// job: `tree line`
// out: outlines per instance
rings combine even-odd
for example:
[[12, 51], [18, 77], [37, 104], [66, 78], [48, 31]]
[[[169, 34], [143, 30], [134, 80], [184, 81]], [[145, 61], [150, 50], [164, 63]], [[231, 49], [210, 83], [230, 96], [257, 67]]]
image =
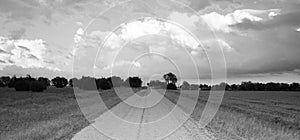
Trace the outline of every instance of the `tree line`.
[[245, 91], [300, 91], [300, 84], [295, 82], [290, 84], [286, 83], [279, 83], [271, 82], [265, 83], [246, 81], [248, 82], [241, 82], [241, 84], [230, 84], [232, 85], [225, 83], [220, 83], [222, 84], [212, 86], [211, 88], [216, 89], [220, 89], [231, 90], [236, 91], [234, 90]]
[[64, 88], [68, 86], [71, 87], [77, 87], [81, 89], [89, 90], [93, 90], [98, 89], [105, 90], [110, 89], [114, 87], [126, 86], [129, 87], [138, 88], [142, 87], [142, 82], [141, 78], [137, 77], [129, 77], [125, 80], [119, 77], [115, 76], [110, 77], [106, 78], [99, 78], [89, 77], [83, 76], [83, 77], [79, 79], [75, 78], [72, 78], [68, 80], [67, 78], [58, 76], [52, 79], [51, 80], [45, 77], [42, 77], [34, 78], [28, 74], [26, 77], [20, 77], [12, 76], [14, 77], [4, 76], [0, 77], [0, 87], [4, 87], [13, 88], [17, 91], [26, 91], [41, 92], [47, 89], [47, 87], [52, 86], [56, 87], [57, 88]]
[[[115, 76], [104, 78], [105, 77], [99, 78], [84, 76], [80, 79], [74, 78], [68, 79], [64, 77], [60, 77], [58, 76], [50, 80], [49, 78], [43, 77], [34, 78], [29, 75], [25, 77], [20, 77], [12, 76], [14, 77], [4, 76], [0, 77], [0, 87], [4, 87], [15, 88], [16, 91], [26, 91], [41, 92], [47, 89], [48, 86], [53, 86], [57, 88], [63, 88], [67, 86], [72, 87], [77, 87], [81, 89], [88, 90], [94, 90], [96, 89], [101, 90], [105, 90], [110, 89], [114, 87], [119, 87], [123, 86], [127, 87], [138, 88], [142, 87], [143, 82], [139, 76], [129, 77], [124, 80], [121, 77]], [[177, 88], [176, 84], [178, 80], [175, 74], [170, 72], [161, 76], [166, 81], [153, 80], [146, 84], [148, 87], [157, 88], [168, 89], [175, 90], [179, 88], [183, 90], [219, 90], [244, 91], [300, 91], [300, 83], [290, 83], [292, 84], [284, 83], [277, 83], [271, 82], [267, 83], [251, 82], [252, 81], [245, 82], [241, 82], [241, 84], [233, 84], [221, 83], [216, 85], [198, 84], [190, 84], [185, 81]]]

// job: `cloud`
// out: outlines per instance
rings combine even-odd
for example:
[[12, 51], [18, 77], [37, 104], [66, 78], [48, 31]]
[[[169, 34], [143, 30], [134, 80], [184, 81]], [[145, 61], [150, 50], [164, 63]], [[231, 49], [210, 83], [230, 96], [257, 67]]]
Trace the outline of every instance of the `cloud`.
[[282, 27], [296, 27], [300, 25], [300, 12], [296, 11], [298, 12], [291, 12], [283, 14], [280, 14], [267, 20], [260, 22], [252, 22], [248, 21], [243, 23], [237, 23], [231, 26], [239, 29], [243, 29], [247, 30], [250, 29], [257, 30], [261, 30], [273, 28]]
[[13, 40], [15, 40], [19, 39], [25, 34], [26, 30], [25, 28], [20, 28], [22, 29], [10, 31], [10, 35]]
[[145, 35], [158, 34], [163, 28], [162, 22], [151, 18], [146, 18], [142, 20], [139, 20], [132, 22], [126, 24], [122, 26], [122, 34], [119, 36], [124, 40], [125, 40], [129, 41]]
[[7, 63], [3, 60], [0, 60], [0, 63]]
[[0, 50], [0, 55], [2, 53], [3, 54], [7, 54], [7, 52], [1, 49]]
[[[41, 76], [50, 78], [54, 78], [56, 76], [65, 76], [63, 77], [71, 78], [72, 74], [67, 72], [56, 70], [58, 69], [41, 68], [24, 68], [19, 66], [13, 65], [9, 65], [0, 70], [0, 73], [6, 75], [27, 76], [25, 75], [29, 74], [34, 77], [38, 77]], [[0, 66], [1, 68], [1, 64]]]
[[133, 66], [137, 68], [140, 68], [141, 66], [142, 65], [138, 62], [130, 61], [121, 60], [116, 62], [115, 62], [112, 64], [103, 68], [103, 70], [110, 70], [116, 67], [123, 67], [125, 65], [129, 66]]
[[[6, 23], [17, 22], [29, 24], [36, 24], [36, 20], [40, 20], [47, 24], [58, 21], [58, 19], [62, 16], [66, 16], [75, 15], [85, 10], [82, 5], [86, 3], [92, 1], [76, 0], [50, 0], [52, 1], [46, 0], [0, 0], [0, 13], [1, 11], [0, 17], [3, 18]], [[77, 9], [81, 9], [82, 10], [77, 10]], [[13, 38], [16, 39], [20, 39], [18, 38]]]
[[273, 13], [271, 17], [274, 17], [274, 13], [277, 13], [281, 10], [276, 9], [262, 10], [246, 9], [242, 9], [240, 10], [235, 10], [234, 12], [226, 14], [227, 15], [222, 15], [216, 12], [212, 12], [207, 14], [202, 15], [201, 18], [215, 31], [222, 31], [227, 33], [232, 32], [237, 32], [232, 27], [238, 24], [260, 23], [261, 22], [269, 18], [270, 13]]
[[30, 51], [30, 49], [28, 49], [28, 48], [24, 46], [19, 45], [16, 47], [18, 47], [26, 51]]
[[77, 30], [74, 36], [74, 43], [79, 43], [81, 41], [82, 37], [84, 34], [84, 30], [81, 28], [77, 29]]
[[[5, 61], [10, 62], [4, 66], [14, 65], [17, 66], [24, 68], [43, 68], [54, 69], [54, 68], [47, 66], [45, 62], [44, 64], [45, 59], [44, 57], [46, 53], [46, 46], [44, 41], [40, 39], [32, 40], [21, 39], [17, 40], [10, 40], [9, 38], [5, 37], [0, 37], [0, 48], [4, 53], [0, 54], [0, 58]], [[2, 68], [3, 70], [3, 65]]]
[[211, 4], [209, 0], [191, 0], [190, 3], [190, 5], [189, 6], [196, 11], [198, 11], [210, 5]]
[[85, 33], [83, 29], [81, 28], [79, 28], [76, 32], [73, 39], [75, 44], [75, 48], [72, 50], [71, 54], [74, 56], [79, 56], [77, 55], [76, 55], [79, 50], [83, 51], [88, 48], [92, 48], [97, 49], [100, 47], [101, 47], [106, 50], [113, 51], [120, 49], [124, 43], [124, 40], [121, 39], [121, 37], [112, 32], [107, 32], [97, 31], [93, 31], [90, 33]]

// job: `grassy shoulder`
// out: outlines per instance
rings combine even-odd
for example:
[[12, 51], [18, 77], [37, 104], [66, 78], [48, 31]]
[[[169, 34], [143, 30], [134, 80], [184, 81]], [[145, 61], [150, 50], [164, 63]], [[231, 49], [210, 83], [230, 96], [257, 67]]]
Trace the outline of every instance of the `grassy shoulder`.
[[[45, 91], [40, 93], [32, 92], [17, 92], [13, 89], [5, 88], [0, 88], [0, 139], [69, 139], [83, 128], [89, 125], [90, 123], [83, 114], [76, 100], [74, 92], [72, 88], [67, 88], [59, 89], [50, 87]], [[108, 90], [99, 92], [107, 108], [111, 108], [122, 101], [117, 95], [114, 90]], [[87, 102], [88, 107], [92, 107], [93, 104], [99, 100], [94, 100], [94, 96], [82, 92], [80, 98]], [[92, 110], [89, 120], [94, 118], [106, 111], [106, 107], [102, 109]], [[130, 96], [128, 93], [127, 95], [123, 95], [123, 98]]]
[[[282, 140], [298, 140], [300, 137], [300, 112], [299, 108], [300, 106], [297, 102], [300, 98], [300, 94], [295, 92], [253, 92], [247, 91], [229, 92], [227, 91], [223, 99], [221, 106], [211, 122], [207, 125], [207, 129], [211, 130], [219, 139], [246, 139], [271, 140], [275, 139]], [[180, 95], [187, 98], [194, 99], [199, 99], [191, 117], [196, 120], [199, 120], [201, 116], [209, 95], [209, 92], [200, 92], [198, 98], [196, 97], [197, 91], [184, 91], [180, 93], [180, 91], [169, 91], [164, 95], [173, 102], [176, 103]]]

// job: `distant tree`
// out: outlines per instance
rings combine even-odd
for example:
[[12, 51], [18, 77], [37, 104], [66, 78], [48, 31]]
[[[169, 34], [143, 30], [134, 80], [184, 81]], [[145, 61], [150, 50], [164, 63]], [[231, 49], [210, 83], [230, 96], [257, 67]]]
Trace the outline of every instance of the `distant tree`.
[[229, 87], [231, 87], [231, 90], [238, 90], [239, 87], [237, 86], [239, 85], [233, 84]]
[[190, 90], [190, 84], [186, 81], [184, 81], [181, 86], [181, 89], [184, 90]]
[[217, 85], [214, 85], [212, 88], [212, 89], [217, 90], [231, 90], [231, 86], [228, 84], [224, 82], [221, 83]]
[[167, 83], [167, 89], [177, 89], [176, 83], [178, 79], [177, 79], [176, 75], [170, 72], [164, 75], [163, 76], [163, 77]]
[[210, 86], [206, 84], [200, 84], [199, 87], [201, 90], [211, 90], [211, 86]]
[[174, 74], [170, 72], [164, 75], [163, 76], [163, 77], [167, 83], [167, 84], [171, 83], [176, 84], [177, 80], [178, 80], [175, 74]]
[[10, 81], [10, 77], [8, 76], [2, 76], [0, 79], [0, 84], [3, 84], [1, 85], [0, 86], [0, 87], [4, 87], [8, 86], [8, 85]]
[[111, 81], [105, 78], [101, 78], [96, 80], [97, 85], [97, 89], [107, 90], [112, 88], [112, 86], [110, 82]]
[[174, 83], [171, 83], [167, 84], [167, 89], [170, 90], [176, 90], [177, 88], [177, 87]]
[[3, 83], [5, 82], [0, 81], [0, 87], [5, 87], [7, 86]]
[[285, 83], [280, 83], [280, 90], [283, 91], [288, 91], [289, 89], [289, 84]]
[[50, 86], [50, 82], [52, 82], [47, 78], [43, 77], [39, 77], [38, 80], [38, 81], [42, 83], [46, 86]]
[[72, 87], [79, 87], [80, 83], [80, 80], [76, 78], [71, 78], [69, 81], [69, 86]]
[[113, 76], [106, 79], [108, 80], [108, 81], [111, 85], [111, 87], [118, 87], [122, 86], [124, 82], [122, 78], [121, 80], [121, 77]]
[[83, 76], [80, 80], [79, 88], [81, 89], [88, 90], [97, 90], [96, 79], [93, 77], [87, 77]]
[[10, 88], [14, 88], [16, 80], [17, 80], [16, 76], [13, 76], [10, 80], [8, 84], [9, 89]]
[[292, 91], [300, 91], [300, 84], [298, 83], [293, 83], [289, 85], [289, 90]]
[[30, 84], [30, 90], [33, 92], [41, 92], [47, 89], [47, 83], [44, 82], [46, 81], [40, 80], [42, 81], [36, 80], [35, 81], [31, 81]]
[[18, 78], [15, 82], [14, 87], [16, 91], [30, 91], [30, 89], [31, 83], [29, 79], [23, 78]]
[[152, 80], [148, 83], [149, 85], [148, 86], [152, 88], [165, 89], [167, 85], [166, 82], [164, 82], [157, 80]]
[[191, 85], [190, 86], [190, 90], [199, 90], [199, 85], [193, 84]]
[[125, 85], [135, 88], [138, 88], [142, 86], [142, 82], [141, 78], [137, 77], [130, 77], [125, 80]]
[[54, 86], [58, 88], [63, 88], [68, 85], [68, 80], [67, 79], [63, 77], [58, 77], [58, 76], [54, 78], [51, 80], [51, 81]]

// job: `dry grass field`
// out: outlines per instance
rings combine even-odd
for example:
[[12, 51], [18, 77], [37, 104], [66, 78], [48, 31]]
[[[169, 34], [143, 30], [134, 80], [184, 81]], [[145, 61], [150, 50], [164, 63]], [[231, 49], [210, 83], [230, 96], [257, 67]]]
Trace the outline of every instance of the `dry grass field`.
[[[230, 140], [233, 139], [277, 140], [300, 140], [300, 93], [298, 92], [252, 91], [226, 91], [226, 92], [221, 105], [217, 113], [211, 122], [206, 127], [214, 133], [215, 133], [217, 138]], [[205, 91], [200, 91], [197, 105], [191, 117], [196, 120], [200, 119], [204, 107], [207, 102], [209, 93]], [[196, 97], [197, 91], [183, 91], [181, 94], [185, 97], [192, 99], [197, 99]], [[178, 98], [178, 91], [170, 91], [166, 96], [175, 103]]]
[[[40, 93], [30, 92], [17, 92], [13, 89], [5, 88], [0, 88], [0, 140], [13, 139], [26, 139], [30, 140], [51, 139], [69, 139], [76, 133], [89, 124], [89, 120], [86, 120], [78, 105], [72, 88], [67, 88], [59, 89], [50, 87], [45, 91]], [[104, 112], [107, 109], [104, 107], [95, 109], [93, 105], [99, 101], [94, 97], [95, 95], [84, 92], [78, 95], [91, 111], [88, 117], [91, 119], [95, 118]], [[117, 96], [113, 90], [99, 92], [107, 107], [110, 108], [119, 103], [122, 100]], [[129, 94], [123, 94], [125, 98]]]
[[[214, 119], [208, 124], [207, 128], [212, 132], [220, 139], [233, 139], [284, 140], [298, 140], [300, 137], [300, 92], [263, 92], [241, 91], [226, 91], [222, 104]], [[69, 139], [83, 128], [90, 124], [81, 111], [78, 105], [72, 88], [59, 89], [50, 87], [45, 91], [41, 93], [27, 92], [15, 92], [14, 89], [2, 88], [0, 92], [0, 139], [63, 139]], [[98, 106], [94, 106], [99, 100], [87, 92], [83, 91], [82, 93], [75, 96], [83, 100], [82, 104], [91, 109], [87, 110], [88, 118], [91, 119], [95, 118], [104, 112], [107, 108], [98, 108]], [[100, 94], [107, 107], [110, 108], [122, 101], [112, 89], [106, 91], [101, 91]], [[198, 121], [201, 116], [202, 111], [207, 101], [209, 93], [200, 91], [197, 105], [191, 117]], [[170, 91], [165, 94], [171, 101], [175, 102], [178, 98], [178, 91]], [[183, 91], [182, 96], [195, 100], [197, 91]], [[127, 98], [130, 94], [126, 90], [122, 89], [122, 98]]]

